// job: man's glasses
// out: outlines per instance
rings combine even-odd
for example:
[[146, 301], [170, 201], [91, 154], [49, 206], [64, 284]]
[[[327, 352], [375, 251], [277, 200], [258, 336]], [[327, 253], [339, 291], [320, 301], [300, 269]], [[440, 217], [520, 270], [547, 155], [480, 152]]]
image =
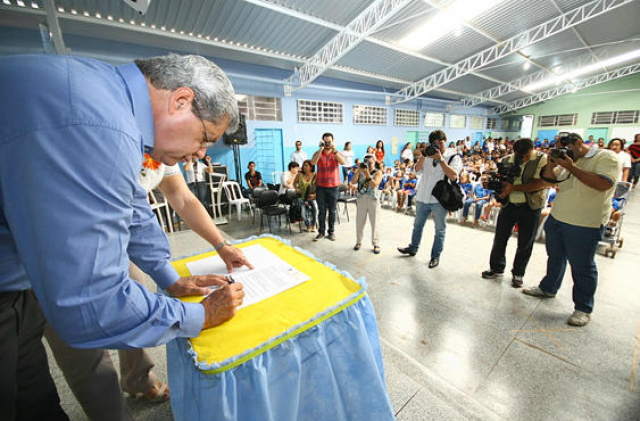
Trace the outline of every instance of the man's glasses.
[[204, 122], [204, 118], [201, 116], [199, 107], [195, 106], [199, 113], [194, 113], [200, 120], [203, 127], [204, 134], [204, 138], [201, 143], [201, 147], [204, 148], [208, 148], [214, 145], [215, 141], [210, 141], [205, 123]]

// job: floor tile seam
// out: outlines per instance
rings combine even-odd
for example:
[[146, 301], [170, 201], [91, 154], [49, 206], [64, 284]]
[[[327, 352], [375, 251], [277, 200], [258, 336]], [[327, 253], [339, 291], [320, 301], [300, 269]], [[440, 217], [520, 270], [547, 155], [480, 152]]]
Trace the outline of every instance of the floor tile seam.
[[405, 352], [400, 349], [384, 338], [380, 337], [381, 343], [397, 355], [403, 358], [410, 364], [414, 366], [428, 378], [430, 382], [424, 382], [424, 377], [416, 378], [415, 372], [405, 373], [430, 393], [452, 409], [469, 420], [488, 421], [506, 421], [500, 415], [460, 389], [447, 381], [438, 375]]
[[402, 406], [394, 415], [395, 418], [397, 418], [400, 413], [413, 399], [422, 389], [423, 388], [419, 388]]

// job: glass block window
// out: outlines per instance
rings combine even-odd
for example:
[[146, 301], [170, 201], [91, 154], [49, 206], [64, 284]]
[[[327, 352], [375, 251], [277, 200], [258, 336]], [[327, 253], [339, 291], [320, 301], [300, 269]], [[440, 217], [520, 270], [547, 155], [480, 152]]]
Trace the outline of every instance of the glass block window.
[[505, 119], [506, 120], [500, 120], [500, 130], [506, 131], [509, 130], [510, 125], [510, 121]]
[[324, 123], [343, 124], [343, 103], [309, 100], [297, 100], [298, 116], [298, 122], [303, 123]]
[[488, 130], [493, 130], [497, 129], [497, 125], [498, 119], [494, 118], [488, 118], [486, 124], [485, 128]]
[[429, 113], [429, 112], [425, 114], [425, 127], [444, 127], [445, 115], [446, 114], [440, 113]]
[[418, 110], [394, 109], [394, 126], [411, 126], [415, 127], [419, 125], [419, 120], [420, 114]]
[[353, 124], [374, 125], [387, 125], [387, 107], [381, 107], [361, 105], [353, 105]]
[[450, 122], [449, 126], [452, 128], [465, 128], [466, 126], [466, 116], [464, 115], [456, 115], [452, 114], [450, 117]]
[[522, 127], [522, 121], [520, 120], [513, 120], [512, 123], [512, 131], [520, 131]]
[[280, 98], [265, 97], [248, 95], [240, 95], [238, 101], [238, 106], [241, 114], [244, 114], [247, 118], [247, 120], [262, 121], [282, 121], [282, 115], [281, 102]]
[[471, 129], [480, 130], [482, 130], [484, 126], [484, 118], [481, 116], [472, 116], [471, 119]]

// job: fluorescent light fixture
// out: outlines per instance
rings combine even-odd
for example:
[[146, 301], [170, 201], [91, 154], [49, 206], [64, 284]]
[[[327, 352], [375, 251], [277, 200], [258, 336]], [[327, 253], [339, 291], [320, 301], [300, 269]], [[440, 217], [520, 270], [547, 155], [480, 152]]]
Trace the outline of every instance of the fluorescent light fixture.
[[414, 50], [419, 50], [443, 37], [448, 34], [456, 31], [464, 25], [465, 21], [469, 21], [498, 4], [505, 0], [457, 0], [438, 13], [433, 17], [402, 39], [397, 43], [402, 47]]
[[528, 71], [531, 65], [529, 61], [525, 61], [524, 65], [523, 66], [523, 70], [527, 71], [527, 69]]
[[528, 85], [522, 88], [522, 90], [529, 91], [535, 91], [553, 85], [557, 85], [583, 75], [600, 71], [604, 68], [617, 65], [640, 57], [640, 48], [618, 56], [617, 56], [589, 65], [583, 67], [567, 73], [563, 74]]

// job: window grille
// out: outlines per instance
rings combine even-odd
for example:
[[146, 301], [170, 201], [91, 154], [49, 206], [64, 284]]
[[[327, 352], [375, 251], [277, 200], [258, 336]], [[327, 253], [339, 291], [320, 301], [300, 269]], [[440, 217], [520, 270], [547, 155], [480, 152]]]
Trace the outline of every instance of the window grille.
[[426, 113], [425, 116], [425, 127], [444, 127], [444, 121], [445, 115], [442, 113]]
[[592, 113], [591, 124], [635, 124], [638, 122], [639, 110], [633, 111], [620, 111], [600, 112], [596, 112]]
[[539, 127], [565, 126], [575, 126], [577, 122], [578, 114], [566, 114], [562, 115], [557, 115], [539, 116]]
[[394, 126], [412, 126], [414, 127], [419, 125], [419, 120], [420, 114], [418, 110], [394, 109]]
[[472, 116], [471, 119], [471, 129], [480, 130], [482, 130], [484, 126], [484, 118], [481, 116]]
[[485, 128], [488, 130], [493, 130], [497, 129], [497, 121], [499, 121], [495, 118], [488, 118], [486, 124]]
[[452, 114], [450, 117], [450, 128], [465, 128], [466, 126], [466, 116], [464, 115], [456, 115]]
[[298, 122], [303, 123], [324, 123], [343, 124], [343, 104], [339, 103], [311, 100], [297, 100], [298, 116]]
[[353, 124], [374, 125], [387, 125], [387, 107], [381, 107], [362, 105], [353, 105]]
[[282, 115], [281, 102], [280, 98], [265, 97], [259, 96], [246, 95], [243, 99], [238, 100], [238, 106], [241, 114], [244, 114], [247, 118], [247, 120], [260, 121], [282, 121]]

